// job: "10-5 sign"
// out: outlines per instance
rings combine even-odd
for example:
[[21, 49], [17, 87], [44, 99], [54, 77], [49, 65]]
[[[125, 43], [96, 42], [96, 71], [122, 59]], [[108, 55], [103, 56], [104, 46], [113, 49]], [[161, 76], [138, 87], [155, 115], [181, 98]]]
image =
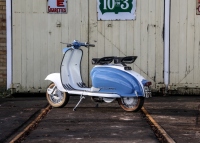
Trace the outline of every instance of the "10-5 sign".
[[132, 1], [133, 0], [122, 0], [124, 1], [116, 0], [100, 0], [100, 9], [103, 14], [107, 12], [115, 12], [117, 14], [120, 12], [130, 12], [131, 14], [131, 10], [133, 6]]
[[98, 1], [97, 6], [98, 16], [98, 20], [134, 20], [135, 18], [136, 4], [136, 0], [96, 0]]

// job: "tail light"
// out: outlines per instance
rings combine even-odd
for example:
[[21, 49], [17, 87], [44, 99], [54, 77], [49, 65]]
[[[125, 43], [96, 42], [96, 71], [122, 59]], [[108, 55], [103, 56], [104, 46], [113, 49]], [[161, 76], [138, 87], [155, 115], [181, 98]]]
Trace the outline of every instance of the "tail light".
[[153, 84], [151, 82], [146, 80], [142, 80], [142, 84], [145, 86], [149, 86]]
[[145, 86], [149, 86], [153, 84], [151, 82], [147, 82], [143, 85]]

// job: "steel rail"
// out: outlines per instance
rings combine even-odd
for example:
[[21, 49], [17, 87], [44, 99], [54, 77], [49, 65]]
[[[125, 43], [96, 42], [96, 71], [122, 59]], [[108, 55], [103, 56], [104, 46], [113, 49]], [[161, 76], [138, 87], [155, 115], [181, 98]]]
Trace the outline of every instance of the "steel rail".
[[[150, 126], [154, 132], [157, 138], [160, 142], [167, 143], [176, 143], [167, 133], [152, 117], [143, 106], [141, 110], [142, 113], [145, 117]], [[32, 131], [36, 128], [38, 124], [51, 109], [53, 107], [49, 105], [47, 107], [43, 109], [39, 115], [27, 126], [25, 127], [23, 131], [22, 131], [13, 138], [9, 143], [18, 143], [22, 141], [25, 137], [29, 135], [31, 131]]]
[[43, 109], [39, 115], [29, 124], [26, 128], [13, 138], [9, 143], [19, 143], [33, 130], [34, 130], [40, 121], [42, 119], [43, 119], [46, 114], [51, 110], [52, 106], [48, 105], [47, 107]]
[[151, 127], [157, 137], [160, 142], [167, 143], [176, 143], [167, 133], [152, 117], [143, 106], [141, 110], [141, 111], [145, 116], [147, 120], [147, 121]]

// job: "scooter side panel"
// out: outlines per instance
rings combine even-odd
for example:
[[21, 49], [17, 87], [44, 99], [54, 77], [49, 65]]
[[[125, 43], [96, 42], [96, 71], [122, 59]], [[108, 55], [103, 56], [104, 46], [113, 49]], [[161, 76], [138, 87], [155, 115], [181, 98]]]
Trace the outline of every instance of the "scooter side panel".
[[122, 96], [133, 95], [134, 97], [137, 93], [138, 96], [144, 96], [143, 90], [139, 82], [135, 77], [130, 74], [119, 69], [112, 68], [108, 67], [94, 67], [91, 72], [91, 75], [92, 83], [95, 88], [99, 88], [102, 89], [98, 92], [107, 93], [114, 93], [118, 94]]

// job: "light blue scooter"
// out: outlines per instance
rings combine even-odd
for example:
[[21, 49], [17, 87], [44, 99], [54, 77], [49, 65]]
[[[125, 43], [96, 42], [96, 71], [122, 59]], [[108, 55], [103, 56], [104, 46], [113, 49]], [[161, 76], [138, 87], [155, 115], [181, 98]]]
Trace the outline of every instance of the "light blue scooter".
[[76, 106], [72, 109], [75, 110], [85, 96], [90, 96], [93, 101], [98, 102], [104, 102], [109, 103], [115, 100], [117, 100], [120, 106], [126, 111], [136, 111], [140, 110], [144, 103], [144, 98], [151, 97], [151, 93], [150, 86], [152, 84], [139, 74], [135, 72], [128, 66], [125, 64], [131, 64], [136, 60], [137, 56], [118, 57], [110, 56], [112, 57], [93, 58], [91, 63], [95, 65], [92, 70], [90, 74], [92, 81], [92, 87], [90, 88], [87, 87], [82, 80], [80, 69], [83, 52], [80, 47], [93, 47], [96, 45], [86, 43], [82, 43], [74, 39], [74, 42], [70, 44], [67, 44], [67, 47], [63, 49], [63, 57], [60, 68], [60, 73], [53, 73], [47, 76], [44, 80], [49, 80], [53, 82], [48, 86], [46, 94], [47, 99], [50, 104], [54, 107], [64, 107], [68, 102], [70, 96], [76, 95], [80, 95], [80, 99]]

